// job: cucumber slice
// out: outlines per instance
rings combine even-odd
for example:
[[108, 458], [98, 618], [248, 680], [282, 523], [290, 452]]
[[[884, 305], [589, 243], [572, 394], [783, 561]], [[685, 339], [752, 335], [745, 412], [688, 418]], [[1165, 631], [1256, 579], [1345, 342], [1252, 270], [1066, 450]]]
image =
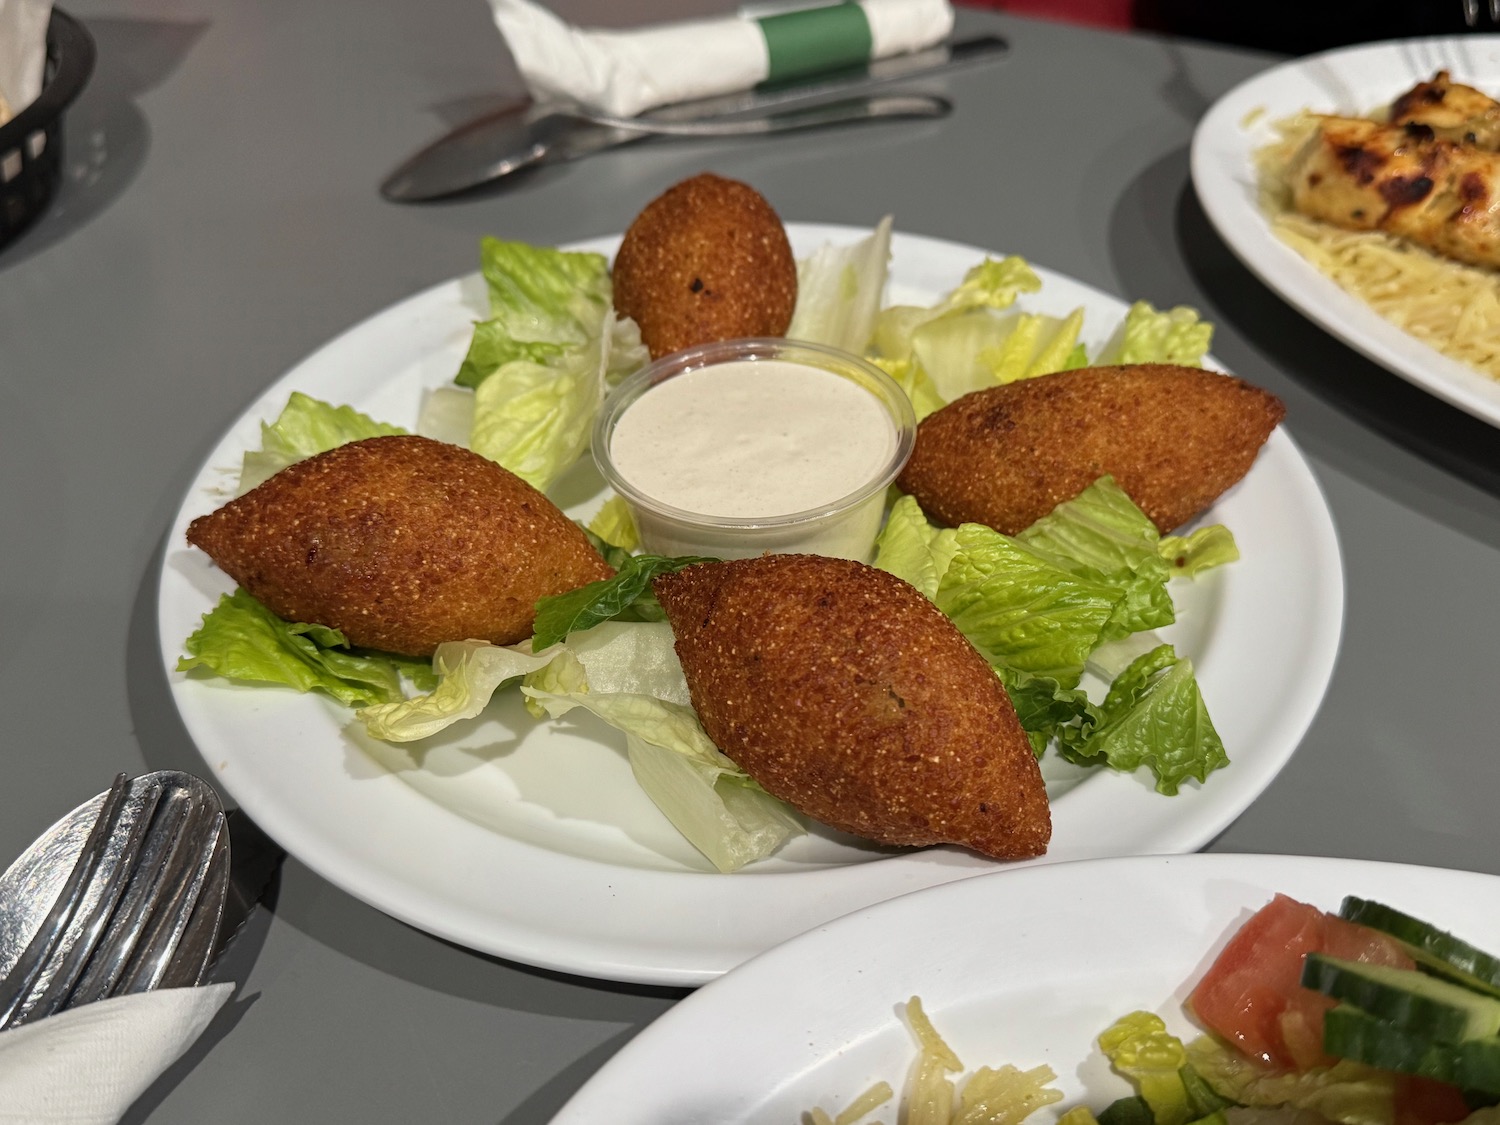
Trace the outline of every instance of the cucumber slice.
[[1385, 933], [1397, 939], [1424, 970], [1455, 981], [1468, 987], [1500, 998], [1500, 959], [1473, 946], [1464, 941], [1417, 918], [1380, 903], [1347, 895], [1340, 909], [1340, 917]]
[[1325, 1014], [1324, 1048], [1329, 1054], [1379, 1068], [1433, 1079], [1486, 1095], [1500, 1095], [1500, 1039], [1476, 1039], [1457, 1044], [1440, 1042], [1380, 1019], [1347, 1004], [1340, 1004]]
[[1433, 1040], [1452, 1043], [1484, 1037], [1493, 1037], [1500, 1032], [1500, 999], [1473, 991], [1454, 983], [1414, 971], [1345, 960], [1313, 952], [1305, 958], [1301, 984], [1352, 1005], [1376, 1017]]

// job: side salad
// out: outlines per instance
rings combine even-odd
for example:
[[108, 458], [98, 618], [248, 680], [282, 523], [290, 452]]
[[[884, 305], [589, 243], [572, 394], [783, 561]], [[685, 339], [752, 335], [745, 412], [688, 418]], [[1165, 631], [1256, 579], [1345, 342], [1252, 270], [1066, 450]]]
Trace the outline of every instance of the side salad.
[[[1101, 1031], [1096, 1044], [1114, 1071], [1129, 1081], [1135, 1091], [1099, 1109], [1078, 1105], [1059, 1115], [1060, 1125], [1492, 1125], [1500, 1113], [1500, 959], [1429, 923], [1381, 903], [1349, 895], [1336, 915], [1279, 894], [1243, 923], [1192, 989], [1187, 1012], [1205, 1031], [1187, 1041], [1172, 1034], [1159, 1016], [1147, 1011], [1129, 1012]], [[913, 996], [903, 1013], [918, 1050], [898, 1106], [907, 1125], [1015, 1125], [1042, 1107], [1063, 1101], [1052, 1068], [982, 1067], [961, 1079], [962, 1065]], [[851, 1100], [837, 1116], [817, 1107], [803, 1117], [816, 1125], [865, 1123], [878, 1108], [892, 1109], [895, 1090], [882, 1081]]]
[[[799, 819], [714, 747], [696, 720], [664, 617], [649, 590], [653, 576], [700, 560], [640, 555], [625, 506], [611, 499], [587, 527], [617, 575], [539, 604], [534, 637], [510, 648], [474, 641], [444, 643], [429, 663], [349, 647], [336, 629], [279, 620], [242, 590], [225, 595], [186, 642], [180, 670], [324, 693], [347, 708], [368, 735], [388, 741], [417, 741], [482, 712], [496, 690], [519, 690], [539, 721], [582, 707], [624, 732], [635, 778], [680, 831], [723, 872], [768, 855], [802, 827]], [[1166, 796], [1228, 764], [1189, 663], [1153, 632], [1175, 620], [1168, 583], [1238, 557], [1228, 529], [1205, 527], [1184, 538], [1162, 535], [1108, 476], [1015, 538], [980, 525], [935, 529], [911, 497], [894, 497], [874, 563], [912, 583], [938, 605], [988, 659], [1008, 689], [1038, 756], [1052, 747], [1067, 761], [1129, 771], [1145, 766]], [[1021, 258], [985, 259], [933, 306], [884, 306], [891, 224], [887, 217], [869, 237], [846, 247], [825, 247], [799, 265], [800, 294], [791, 334], [866, 354], [900, 381], [923, 416], [968, 391], [1089, 363], [1201, 361], [1213, 330], [1188, 309], [1158, 311], [1138, 301], [1093, 357], [1081, 342], [1083, 311], [1061, 317], [1015, 309], [1018, 296], [1041, 290], [1042, 280]], [[544, 490], [585, 453], [592, 421], [609, 388], [647, 361], [635, 325], [613, 311], [607, 258], [487, 238], [480, 247], [491, 315], [479, 323], [453, 385], [429, 393], [416, 428], [428, 436], [467, 445]], [[403, 431], [352, 409], [294, 393], [241, 467], [242, 493], [294, 461], [358, 439]], [[1084, 688], [1086, 674], [1109, 688], [1096, 703]]]

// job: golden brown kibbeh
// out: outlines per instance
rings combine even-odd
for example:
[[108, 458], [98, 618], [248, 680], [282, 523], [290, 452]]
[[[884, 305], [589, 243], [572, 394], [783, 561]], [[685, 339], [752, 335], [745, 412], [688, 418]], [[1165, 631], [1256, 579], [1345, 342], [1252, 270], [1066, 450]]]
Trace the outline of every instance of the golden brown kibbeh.
[[634, 319], [653, 358], [699, 344], [740, 337], [783, 336], [790, 324], [797, 296], [796, 264], [783, 224], [768, 202], [749, 185], [706, 172], [671, 187], [642, 210], [624, 236], [613, 266], [614, 306], [620, 314]]
[[896, 845], [958, 844], [997, 858], [1022, 858], [1045, 853], [1051, 830], [1048, 799], [1035, 757], [1008, 696], [989, 665], [942, 613], [915, 588], [888, 573], [858, 562], [815, 555], [767, 555], [751, 559], [698, 565], [655, 579], [654, 589], [669, 618], [694, 707], [712, 741], [772, 794], [828, 825], [865, 838]]
[[417, 436], [387, 436], [353, 442], [289, 466], [249, 492], [190, 524], [186, 538], [275, 614], [289, 621], [318, 623], [342, 631], [350, 644], [414, 656], [429, 656], [440, 642], [475, 639], [510, 645], [531, 636], [535, 601], [613, 574], [579, 528], [539, 491], [497, 464], [466, 449]]
[[913, 454], [897, 482], [934, 519], [948, 525], [977, 521], [1008, 535], [1019, 532], [1108, 473], [1163, 532], [1171, 531], [1203, 511], [1247, 473], [1261, 448], [1286, 412], [1280, 399], [1239, 379], [1198, 368], [1157, 363], [1066, 371], [971, 392], [930, 415], [919, 425]]

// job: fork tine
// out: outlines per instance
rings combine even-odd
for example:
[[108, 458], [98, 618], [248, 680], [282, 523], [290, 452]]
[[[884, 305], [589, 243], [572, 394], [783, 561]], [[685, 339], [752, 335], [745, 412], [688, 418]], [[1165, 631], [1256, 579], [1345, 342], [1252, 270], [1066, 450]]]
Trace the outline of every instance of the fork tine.
[[41, 996], [30, 1005], [20, 1023], [44, 1017], [79, 1002], [98, 961], [96, 953], [109, 947], [109, 936], [116, 932], [122, 912], [120, 906], [129, 888], [136, 881], [141, 865], [154, 862], [149, 843], [152, 833], [161, 830], [158, 812], [164, 793], [163, 787], [157, 782], [147, 792], [124, 841], [114, 867], [98, 898], [91, 916], [80, 930], [64, 960]]
[[[128, 966], [112, 992], [117, 995], [150, 990], [158, 986], [186, 929], [196, 903], [211, 870], [222, 826], [221, 814], [197, 793], [191, 796], [191, 815], [180, 831], [167, 864], [163, 868], [152, 902], [151, 914]], [[215, 818], [221, 822], [205, 835], [203, 831]]]
[[71, 871], [50, 911], [10, 972], [0, 984], [0, 1031], [11, 1026], [31, 995], [34, 987], [51, 958], [61, 936], [77, 911], [111, 836], [113, 824], [125, 802], [130, 786], [129, 774], [121, 773], [115, 779], [101, 804], [100, 811]]
[[164, 788], [144, 843], [107, 931], [90, 958], [73, 993], [70, 1005], [92, 1002], [114, 994], [121, 978], [148, 929], [158, 900], [180, 869], [180, 861], [174, 862], [185, 835], [194, 825], [194, 802], [190, 793], [176, 788]]

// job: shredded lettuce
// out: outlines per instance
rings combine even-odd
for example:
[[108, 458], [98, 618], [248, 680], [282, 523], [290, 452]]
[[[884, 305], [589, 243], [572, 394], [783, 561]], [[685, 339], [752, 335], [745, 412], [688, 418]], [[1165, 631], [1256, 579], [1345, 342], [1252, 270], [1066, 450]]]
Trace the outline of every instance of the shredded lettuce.
[[291, 464], [350, 442], [372, 437], [405, 434], [401, 428], [376, 421], [347, 405], [336, 406], [294, 391], [275, 423], [261, 425], [261, 448], [244, 453], [238, 491], [242, 495]]
[[178, 671], [202, 669], [233, 680], [284, 685], [303, 691], [322, 691], [347, 706], [362, 706], [402, 698], [402, 675], [423, 688], [433, 683], [426, 661], [363, 650], [351, 650], [340, 632], [321, 625], [285, 622], [241, 588], [231, 594], [223, 595], [184, 645], [188, 655], [178, 659]]
[[871, 341], [883, 298], [888, 269], [893, 216], [886, 215], [869, 236], [846, 246], [823, 245], [811, 257], [797, 262], [798, 284], [797, 304], [786, 335], [792, 339], [824, 344], [857, 354], [863, 353]]

